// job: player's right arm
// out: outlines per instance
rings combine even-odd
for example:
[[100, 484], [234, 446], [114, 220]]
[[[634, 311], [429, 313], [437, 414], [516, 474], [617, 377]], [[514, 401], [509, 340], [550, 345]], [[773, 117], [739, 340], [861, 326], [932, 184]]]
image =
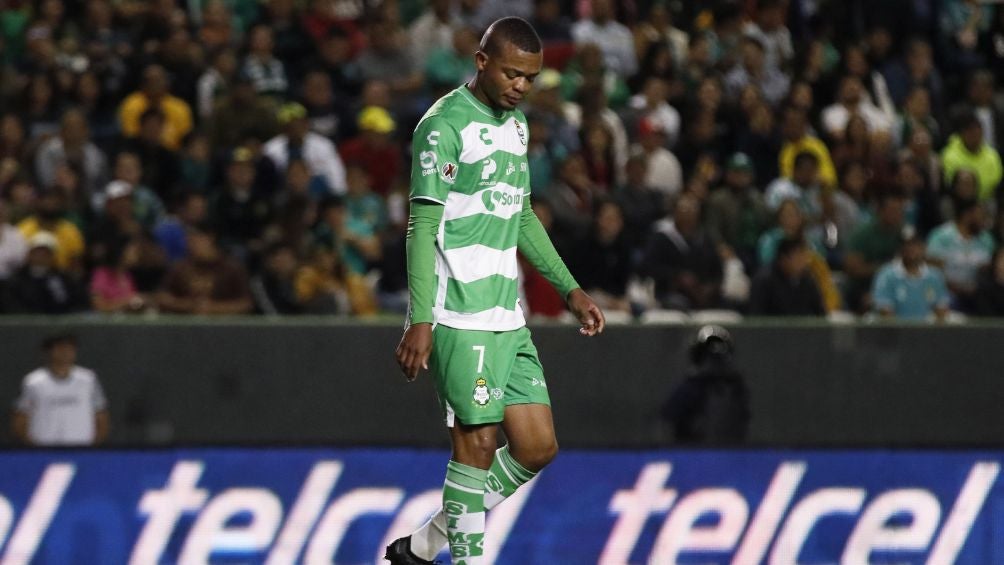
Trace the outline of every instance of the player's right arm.
[[420, 370], [428, 368], [428, 361], [432, 348], [433, 307], [436, 289], [435, 268], [436, 240], [450, 189], [456, 178], [461, 144], [456, 131], [439, 116], [431, 116], [421, 122], [415, 132], [413, 146], [409, 218], [406, 249], [410, 299], [407, 326], [396, 352], [396, 360], [408, 381], [416, 379]]

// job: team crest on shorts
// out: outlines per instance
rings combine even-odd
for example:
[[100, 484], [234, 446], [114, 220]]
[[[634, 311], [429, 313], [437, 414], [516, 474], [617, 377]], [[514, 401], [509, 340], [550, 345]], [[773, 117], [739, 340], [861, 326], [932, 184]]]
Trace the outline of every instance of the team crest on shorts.
[[490, 400], [490, 393], [487, 385], [487, 381], [483, 378], [478, 378], [475, 383], [475, 385], [473, 392], [473, 401], [480, 406], [486, 406]]

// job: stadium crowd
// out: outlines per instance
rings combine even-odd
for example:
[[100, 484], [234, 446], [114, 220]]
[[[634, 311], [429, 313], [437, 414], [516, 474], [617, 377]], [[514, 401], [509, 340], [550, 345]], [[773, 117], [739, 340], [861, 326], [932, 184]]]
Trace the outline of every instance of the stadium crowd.
[[[470, 77], [481, 32], [497, 17], [515, 14], [529, 19], [545, 42], [544, 65], [526, 106], [534, 207], [580, 284], [611, 311], [728, 309], [753, 315], [877, 314], [917, 319], [942, 318], [950, 312], [1004, 316], [1004, 206], [999, 206], [1004, 136], [1004, 97], [994, 91], [1004, 77], [1004, 7], [973, 0], [621, 0], [2, 0], [0, 36], [0, 313], [134, 312], [373, 315], [407, 308], [405, 257], [411, 131], [431, 102]], [[523, 263], [523, 304], [534, 316], [561, 316], [565, 303], [531, 267]]]

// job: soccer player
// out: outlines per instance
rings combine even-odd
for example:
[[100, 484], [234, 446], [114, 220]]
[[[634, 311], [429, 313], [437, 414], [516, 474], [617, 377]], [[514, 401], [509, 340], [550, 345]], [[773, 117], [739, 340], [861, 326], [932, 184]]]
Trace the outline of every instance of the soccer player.
[[[414, 133], [410, 216], [407, 248], [410, 303], [409, 324], [396, 351], [397, 362], [410, 382], [424, 369], [431, 371], [452, 441], [452, 457], [447, 466], [442, 509], [412, 535], [392, 542], [385, 557], [396, 565], [430, 563], [448, 542], [454, 565], [484, 564], [485, 513], [535, 476], [556, 455], [557, 447], [545, 378], [517, 297], [517, 249], [555, 286], [581, 324], [580, 333], [592, 337], [602, 332], [606, 321], [601, 310], [575, 282], [531, 208], [527, 158], [528, 130], [525, 116], [515, 107], [526, 97], [542, 66], [542, 45], [535, 31], [524, 19], [509, 17], [494, 22], [484, 35], [475, 58], [477, 76], [437, 101], [421, 120]], [[496, 451], [496, 433], [500, 422], [509, 443]]]

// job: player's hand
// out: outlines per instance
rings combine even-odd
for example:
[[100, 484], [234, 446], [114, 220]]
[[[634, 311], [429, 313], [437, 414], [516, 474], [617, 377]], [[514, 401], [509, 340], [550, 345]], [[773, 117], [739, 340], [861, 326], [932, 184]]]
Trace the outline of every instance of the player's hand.
[[408, 326], [396, 350], [396, 359], [403, 373], [409, 382], [414, 380], [418, 376], [420, 369], [428, 369], [428, 361], [432, 347], [432, 325], [428, 323], [419, 323]]
[[590, 337], [602, 333], [605, 326], [605, 318], [601, 310], [591, 298], [580, 288], [572, 291], [568, 297], [568, 304], [571, 311], [581, 323], [580, 333]]

